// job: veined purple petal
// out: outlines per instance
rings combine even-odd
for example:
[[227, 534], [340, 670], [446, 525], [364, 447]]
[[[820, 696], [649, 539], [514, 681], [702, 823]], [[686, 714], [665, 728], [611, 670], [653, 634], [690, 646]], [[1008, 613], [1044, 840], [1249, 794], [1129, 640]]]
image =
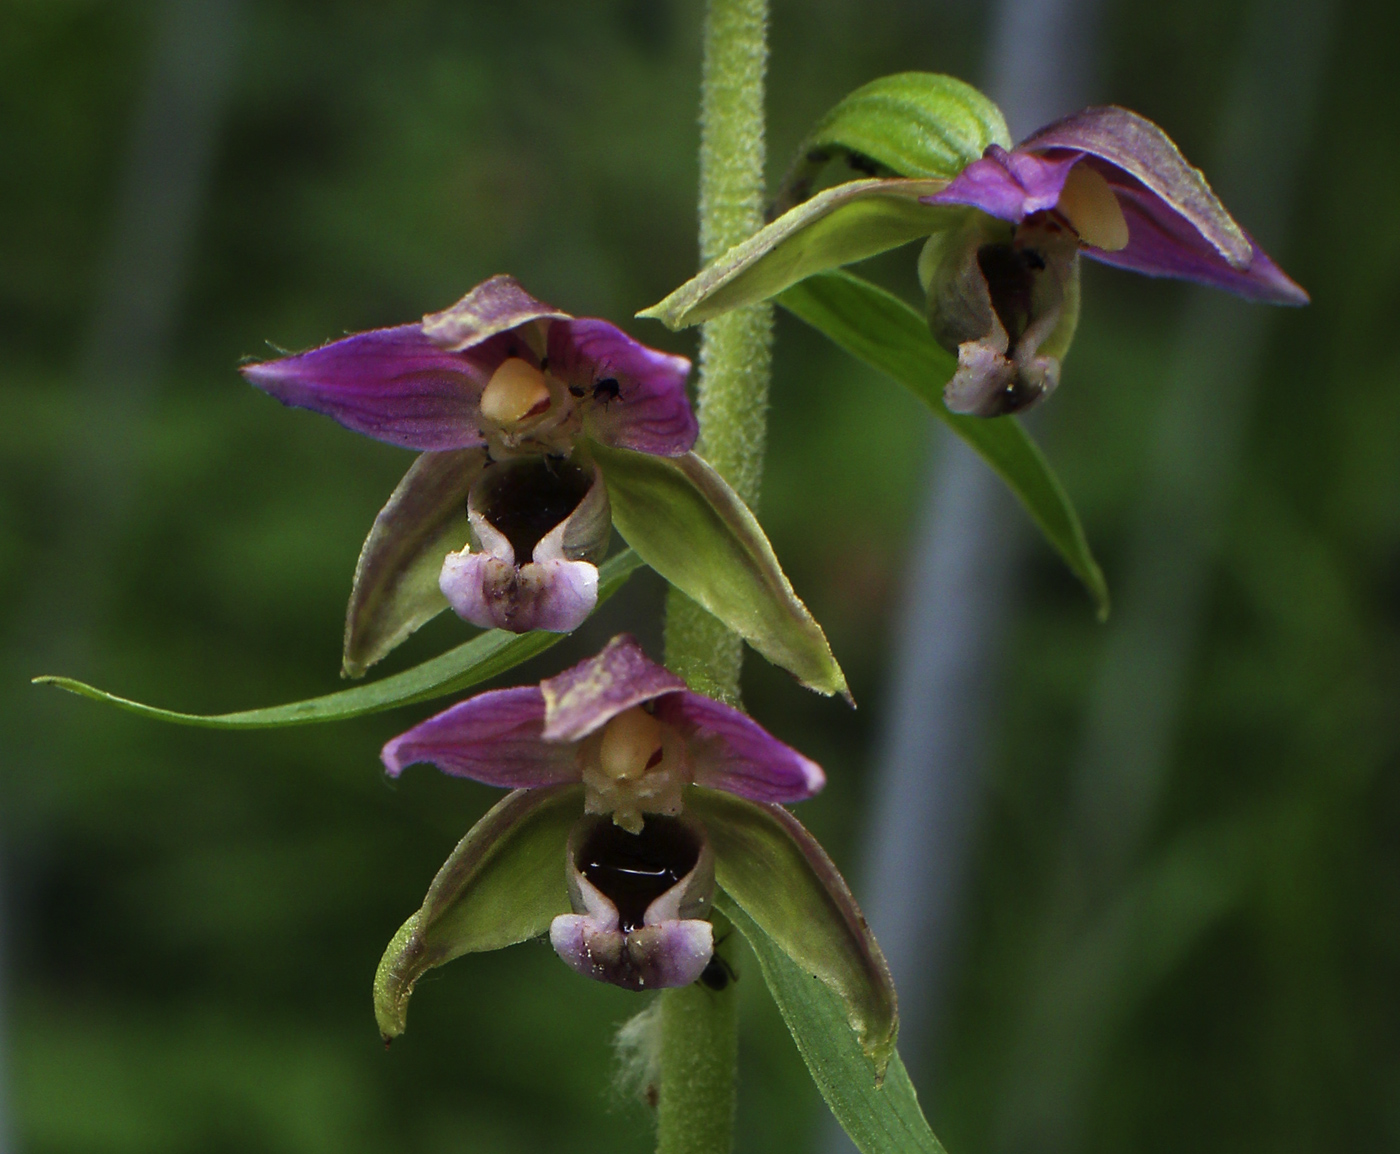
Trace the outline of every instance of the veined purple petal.
[[1181, 216], [1174, 213], [1145, 189], [1128, 187], [1120, 181], [1112, 182], [1130, 232], [1129, 246], [1113, 253], [1086, 245], [1082, 254], [1098, 262], [1148, 275], [1185, 279], [1221, 288], [1251, 300], [1284, 305], [1304, 305], [1311, 299], [1306, 292], [1290, 278], [1245, 234], [1253, 255], [1246, 269], [1238, 269], [1220, 257], [1217, 251]]
[[295, 356], [242, 367], [245, 378], [286, 405], [305, 408], [328, 415], [346, 427], [385, 442], [413, 449], [441, 451], [483, 444], [476, 418], [476, 400], [486, 380], [470, 359], [443, 351], [426, 338], [418, 324], [363, 332]]
[[1083, 154], [1069, 154], [1050, 159], [1032, 153], [1010, 152], [991, 144], [983, 157], [970, 164], [941, 192], [921, 199], [921, 203], [970, 206], [1009, 223], [1018, 224], [1030, 214], [1055, 208], [1070, 170]]
[[442, 348], [459, 352], [475, 347], [491, 337], [528, 324], [533, 321], [567, 319], [570, 315], [532, 297], [511, 275], [496, 275], [478, 285], [450, 308], [424, 317], [422, 329], [431, 341]]
[[805, 800], [822, 790], [826, 779], [821, 767], [774, 737], [741, 711], [692, 691], [686, 690], [659, 698], [655, 708], [657, 718], [676, 727], [689, 741], [693, 781], [698, 785], [726, 791], [755, 801], [789, 803]]
[[686, 687], [684, 681], [649, 659], [631, 635], [624, 634], [613, 638], [599, 654], [540, 684], [546, 707], [544, 737], [546, 741], [575, 742], [598, 730], [613, 717], [636, 705]]
[[396, 778], [410, 763], [429, 762], [445, 773], [507, 788], [531, 788], [579, 780], [580, 772], [572, 746], [546, 742], [542, 738], [545, 705], [539, 689], [533, 686], [485, 692], [468, 699], [423, 722], [388, 742], [380, 755], [388, 773]]
[[583, 318], [554, 323], [549, 332], [550, 370], [578, 397], [588, 435], [606, 444], [659, 455], [674, 456], [690, 450], [699, 430], [684, 389], [691, 365], [688, 359], [643, 346], [614, 325], [599, 319]]
[[439, 581], [440, 589], [457, 615], [478, 626], [522, 633], [538, 629], [553, 632], [572, 632], [586, 619], [597, 603], [598, 569], [586, 561], [552, 560], [515, 565], [490, 553], [459, 552], [448, 554], [444, 561]]

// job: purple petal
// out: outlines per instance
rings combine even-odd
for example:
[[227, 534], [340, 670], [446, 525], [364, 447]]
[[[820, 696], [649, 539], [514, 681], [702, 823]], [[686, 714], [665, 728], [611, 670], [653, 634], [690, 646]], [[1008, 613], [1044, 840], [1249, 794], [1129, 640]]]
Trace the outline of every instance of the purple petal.
[[380, 755], [388, 773], [396, 778], [409, 764], [427, 761], [446, 773], [505, 788], [529, 788], [575, 781], [581, 776], [573, 747], [543, 741], [544, 699], [537, 687], [523, 687], [481, 693], [423, 722], [388, 742]]
[[1145, 189], [1131, 189], [1118, 182], [1114, 186], [1129, 229], [1129, 246], [1114, 253], [1086, 246], [1082, 253], [1098, 262], [1152, 276], [1163, 276], [1195, 281], [1230, 291], [1251, 300], [1286, 305], [1304, 305], [1311, 299], [1305, 291], [1291, 279], [1246, 235], [1253, 257], [1244, 271], [1230, 265], [1180, 216], [1172, 212]]
[[575, 743], [600, 728], [613, 717], [638, 704], [686, 688], [681, 679], [648, 659], [634, 638], [625, 634], [613, 638], [599, 654], [552, 678], [542, 682], [540, 686], [546, 706], [544, 740]]
[[328, 415], [346, 427], [388, 443], [419, 450], [447, 450], [483, 444], [476, 420], [476, 400], [486, 379], [470, 359], [441, 350], [426, 338], [419, 324], [362, 332], [296, 356], [246, 366], [241, 370], [245, 378], [286, 405], [305, 408]]
[[646, 926], [625, 935], [616, 929], [605, 928], [586, 915], [569, 914], [556, 917], [550, 927], [550, 941], [560, 958], [584, 976], [632, 990], [664, 989], [685, 986], [699, 979], [713, 952], [713, 930], [708, 920], [674, 920]]
[[514, 278], [507, 275], [497, 275], [478, 285], [450, 308], [424, 317], [423, 331], [433, 343], [447, 350], [462, 351], [472, 348], [491, 337], [539, 320], [567, 319], [569, 315], [531, 296]]
[[606, 321], [586, 318], [553, 324], [549, 334], [550, 369], [580, 400], [586, 430], [595, 440], [611, 445], [659, 455], [676, 456], [691, 449], [699, 429], [687, 398], [685, 385], [691, 366], [688, 359], [649, 348]]
[[922, 203], [971, 206], [1008, 223], [1018, 224], [1029, 214], [1054, 208], [1070, 170], [1081, 157], [1077, 154], [1050, 159], [1034, 154], [1007, 151], [996, 145], [990, 145], [983, 157], [969, 165], [941, 192], [921, 199]]
[[784, 803], [800, 802], [822, 790], [826, 779], [821, 767], [774, 737], [744, 713], [698, 693], [687, 690], [662, 697], [656, 704], [656, 716], [680, 730], [689, 740], [694, 784], [727, 791], [754, 801]]
[[459, 617], [484, 628], [496, 628], [518, 633], [540, 630], [565, 633], [578, 628], [597, 604], [598, 569], [586, 561], [549, 560], [517, 566], [492, 554], [462, 551], [446, 555], [439, 580], [439, 588]]

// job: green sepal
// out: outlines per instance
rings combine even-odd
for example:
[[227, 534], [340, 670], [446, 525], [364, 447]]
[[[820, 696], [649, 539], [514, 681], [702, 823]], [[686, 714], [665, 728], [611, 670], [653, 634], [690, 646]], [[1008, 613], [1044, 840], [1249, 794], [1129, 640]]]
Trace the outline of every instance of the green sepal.
[[960, 210], [919, 204], [919, 198], [943, 190], [946, 180], [875, 179], [849, 182], [823, 191], [789, 211], [730, 250], [677, 290], [637, 316], [660, 320], [673, 330], [700, 323], [734, 308], [766, 300], [809, 276], [866, 258], [932, 234], [957, 217]]
[[892, 1053], [882, 1082], [849, 1026], [841, 998], [792, 959], [731, 896], [721, 889], [716, 896], [716, 907], [727, 915], [754, 951], [767, 986], [813, 1078], [834, 1116], [862, 1154], [944, 1154], [944, 1149], [931, 1130], [919, 1106], [916, 1093], [897, 1051]]
[[1000, 109], [981, 92], [962, 81], [942, 74], [910, 72], [881, 77], [852, 92], [827, 113], [800, 147], [778, 193], [775, 207], [779, 213], [806, 199], [819, 172], [833, 159], [847, 159], [853, 167], [874, 174], [950, 181], [994, 143], [1010, 149], [1010, 135]]
[[[519, 634], [491, 629], [439, 656], [403, 672], [373, 682], [307, 700], [267, 708], [212, 715], [191, 714], [156, 707], [123, 698], [70, 678], [55, 676], [37, 676], [32, 683], [50, 685], [152, 719], [193, 726], [222, 729], [271, 728], [345, 720], [460, 692], [498, 675], [547, 650], [563, 638], [563, 634], [541, 631]], [[598, 605], [610, 598], [643, 562], [632, 550], [623, 550], [600, 566]]]
[[1103, 574], [1092, 553], [1074, 505], [1043, 454], [1015, 417], [981, 418], [952, 414], [945, 406], [941, 390], [956, 369], [957, 359], [934, 340], [922, 316], [891, 294], [849, 273], [837, 272], [817, 275], [783, 292], [777, 302], [852, 355], [904, 385], [981, 456], [1012, 490], [1037, 526], [1094, 598], [1101, 620], [1109, 613], [1109, 594]]
[[380, 1030], [386, 1041], [405, 1032], [408, 1001], [422, 973], [468, 953], [491, 951], [545, 934], [554, 918], [570, 911], [566, 878], [566, 845], [569, 833], [583, 813], [583, 786], [565, 785], [513, 791], [483, 816], [462, 839], [432, 881], [422, 906], [393, 937], [380, 963], [374, 981], [374, 1006]]
[[849, 695], [845, 679], [820, 626], [794, 592], [756, 518], [718, 473], [693, 452], [670, 458], [595, 445], [592, 452], [606, 479], [615, 526], [634, 551], [666, 580], [720, 620], [770, 661], [792, 673], [802, 684], [820, 693]]
[[715, 856], [715, 877], [720, 888], [804, 974], [815, 977], [835, 994], [844, 1008], [844, 1021], [869, 1061], [876, 1083], [882, 1080], [894, 1049], [898, 1023], [896, 993], [885, 959], [844, 880], [816, 839], [782, 806], [752, 802], [730, 794], [696, 787], [687, 792], [687, 805], [705, 824]]
[[484, 448], [422, 453], [406, 473], [375, 520], [358, 559], [347, 610], [343, 650], [343, 676], [357, 678], [428, 621], [449, 606], [437, 583], [446, 555], [465, 547], [470, 535], [466, 509], [468, 492], [489, 459]]

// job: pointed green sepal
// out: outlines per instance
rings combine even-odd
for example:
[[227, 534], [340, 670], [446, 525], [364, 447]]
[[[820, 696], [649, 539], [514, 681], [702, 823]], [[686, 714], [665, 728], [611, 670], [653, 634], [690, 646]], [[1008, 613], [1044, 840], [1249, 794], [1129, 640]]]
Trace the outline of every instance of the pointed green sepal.
[[705, 823], [715, 855], [716, 880], [721, 889], [795, 965], [830, 988], [841, 999], [847, 1024], [871, 1063], [877, 1084], [883, 1077], [894, 1048], [898, 1022], [895, 990], [885, 959], [846, 883], [821, 846], [786, 809], [696, 787], [688, 792], [687, 805]]
[[794, 592], [756, 518], [715, 470], [692, 452], [670, 459], [597, 445], [592, 450], [607, 482], [615, 526], [634, 551], [665, 579], [724, 623], [767, 659], [792, 673], [801, 683], [820, 693], [849, 695], [845, 679], [820, 626]]
[[566, 875], [568, 834], [583, 813], [583, 788], [577, 784], [513, 791], [477, 822], [454, 850], [432, 882], [422, 906], [394, 936], [379, 965], [374, 982], [375, 1014], [386, 1041], [405, 1032], [407, 1007], [416, 982], [425, 971], [468, 953], [491, 951], [545, 934], [555, 916], [570, 912]]
[[829, 161], [845, 159], [856, 170], [873, 174], [951, 180], [994, 143], [1010, 149], [1011, 142], [1004, 118], [996, 104], [974, 87], [947, 75], [910, 71], [880, 78], [852, 92], [827, 113], [802, 145], [776, 197], [776, 210], [781, 213], [807, 198], [815, 180]]
[[730, 250], [695, 277], [639, 316], [658, 319], [674, 330], [697, 324], [734, 308], [766, 300], [811, 275], [852, 263], [932, 234], [957, 217], [960, 210], [919, 204], [919, 197], [941, 192], [946, 180], [875, 179], [850, 182], [823, 191], [789, 211]]
[[[567, 635], [539, 630], [522, 635], [491, 629], [439, 656], [403, 672], [376, 681], [307, 700], [267, 708], [212, 715], [186, 713], [148, 705], [120, 697], [71, 678], [52, 676], [35, 677], [34, 684], [47, 684], [155, 720], [207, 728], [228, 729], [273, 728], [338, 721], [458, 693], [501, 674], [552, 647]], [[600, 566], [598, 605], [611, 597], [643, 562], [632, 550], [623, 550]]]
[[943, 402], [942, 389], [957, 367], [957, 358], [935, 342], [922, 316], [886, 291], [848, 273], [836, 272], [814, 277], [783, 292], [777, 302], [852, 355], [903, 384], [985, 460], [1015, 494], [1038, 527], [1095, 599], [1101, 620], [1107, 616], [1110, 598], [1103, 574], [1092, 553], [1074, 505], [1043, 454], [1019, 422], [1010, 416], [988, 419], [952, 414]]
[[343, 676], [359, 677], [411, 634], [449, 606], [437, 583], [446, 554], [462, 549], [470, 537], [466, 508], [468, 491], [484, 467], [488, 456], [483, 448], [422, 453], [406, 473], [375, 520], [359, 556], [347, 611], [343, 652]]

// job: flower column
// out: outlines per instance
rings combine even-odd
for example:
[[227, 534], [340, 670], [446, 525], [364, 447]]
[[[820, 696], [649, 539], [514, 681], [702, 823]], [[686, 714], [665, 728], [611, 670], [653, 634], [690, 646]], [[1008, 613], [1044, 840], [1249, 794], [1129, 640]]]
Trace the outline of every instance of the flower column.
[[[767, 0], [709, 0], [704, 31], [700, 164], [700, 242], [702, 265], [710, 262], [762, 227], [765, 143], [765, 89]], [[737, 1054], [737, 1006], [733, 984], [718, 992], [699, 984], [666, 991], [661, 997], [661, 1080], [658, 1114], [658, 1154], [722, 1154], [732, 1148]], [[700, 452], [752, 508], [757, 501], [766, 435], [766, 414], [771, 362], [772, 305], [764, 303], [733, 311], [704, 325], [701, 340], [699, 390]], [[701, 607], [672, 588], [668, 596], [665, 639], [667, 664], [695, 689], [727, 702], [738, 703], [742, 641]], [[726, 953], [721, 939], [717, 955]]]

